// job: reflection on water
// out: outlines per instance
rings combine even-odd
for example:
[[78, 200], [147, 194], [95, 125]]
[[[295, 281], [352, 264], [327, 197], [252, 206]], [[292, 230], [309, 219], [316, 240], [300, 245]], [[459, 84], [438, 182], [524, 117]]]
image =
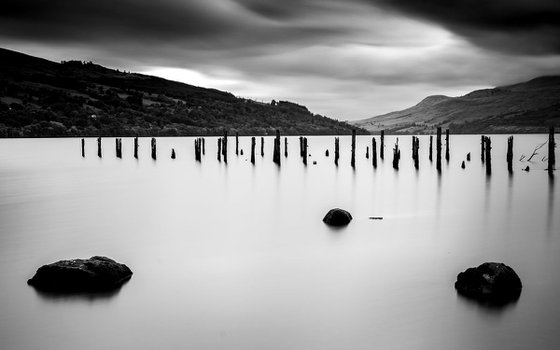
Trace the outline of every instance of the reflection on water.
[[[158, 138], [158, 161], [150, 159], [150, 138], [141, 138], [139, 160], [132, 157], [132, 139], [123, 139], [123, 159], [115, 159], [112, 139], [105, 139], [102, 160], [96, 156], [96, 139], [86, 139], [86, 158], [82, 158], [78, 139], [0, 140], [0, 349], [134, 348], [253, 349], [466, 349], [557, 348], [560, 305], [556, 302], [560, 287], [560, 242], [558, 213], [559, 189], [543, 170], [547, 165], [533, 158], [530, 172], [518, 171], [527, 165], [515, 154], [514, 175], [508, 175], [505, 159], [507, 136], [492, 136], [493, 170], [489, 179], [479, 158], [480, 136], [451, 136], [451, 160], [438, 172], [428, 158], [428, 137], [420, 136], [420, 164], [417, 172], [410, 154], [412, 138], [400, 136], [401, 159], [399, 172], [392, 168], [390, 151], [374, 170], [364, 151], [371, 143], [371, 136], [357, 137], [356, 170], [350, 166], [350, 136], [341, 136], [339, 167], [334, 164], [333, 137], [309, 137], [309, 166], [304, 166], [297, 150], [298, 138], [289, 138], [290, 152], [279, 167], [272, 162], [272, 137], [265, 141], [265, 156], [257, 155], [254, 167], [249, 161], [250, 151], [236, 158], [231, 141], [227, 165], [216, 160], [217, 139], [207, 138], [205, 155], [200, 163], [194, 161], [193, 138]], [[24, 282], [42, 265], [52, 261], [98, 255], [107, 256], [134, 267], [134, 278], [113, 295], [86, 295], [56, 296], [38, 294]], [[453, 286], [458, 272], [486, 261], [501, 261], [515, 269], [525, 285], [520, 300], [500, 309], [490, 308], [459, 298]], [[335, 231], [321, 221], [326, 212], [336, 206], [350, 211], [354, 220], [346, 227]], [[516, 135], [515, 150], [533, 150], [547, 135]], [[471, 151], [472, 157], [465, 170], [460, 167], [463, 156]], [[240, 138], [240, 149], [250, 150], [250, 137]], [[385, 145], [393, 145], [397, 137], [385, 136]], [[171, 147], [177, 151], [177, 160], [169, 159]], [[370, 220], [369, 216], [380, 216], [384, 220]]]
[[59, 302], [77, 302], [81, 301], [94, 302], [107, 302], [112, 298], [117, 296], [121, 292], [122, 286], [118, 288], [113, 290], [100, 292], [71, 292], [67, 293], [55, 292], [48, 292], [35, 289], [35, 291], [39, 297], [46, 301]]

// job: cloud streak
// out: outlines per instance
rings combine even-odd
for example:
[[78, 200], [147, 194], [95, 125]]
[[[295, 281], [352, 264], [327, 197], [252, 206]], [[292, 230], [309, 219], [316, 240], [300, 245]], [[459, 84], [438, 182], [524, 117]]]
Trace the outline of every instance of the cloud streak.
[[431, 0], [421, 2], [404, 0], [322, 0], [159, 0], [89, 0], [79, 1], [57, 0], [4, 0], [0, 15], [0, 43], [4, 46], [55, 60], [82, 59], [128, 70], [150, 72], [190, 83], [209, 83], [208, 87], [224, 89], [238, 95], [262, 100], [287, 99], [307, 105], [315, 112], [344, 119], [363, 118], [407, 107], [429, 94], [461, 94], [475, 88], [518, 81], [539, 75], [560, 73], [559, 8], [555, 1], [537, 0], [532, 2], [500, 0], [481, 2], [474, 9], [470, 0], [453, 1]]

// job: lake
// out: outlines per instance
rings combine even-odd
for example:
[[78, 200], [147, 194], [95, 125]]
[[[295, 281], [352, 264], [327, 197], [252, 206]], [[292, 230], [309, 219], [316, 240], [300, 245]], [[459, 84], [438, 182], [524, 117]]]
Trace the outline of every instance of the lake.
[[[390, 165], [396, 136], [386, 136], [385, 158], [375, 170], [365, 155], [365, 146], [371, 146], [371, 136], [358, 136], [356, 170], [350, 166], [350, 136], [341, 137], [339, 167], [334, 166], [334, 137], [309, 137], [309, 164], [304, 166], [299, 155], [299, 138], [288, 137], [289, 157], [282, 156], [281, 168], [272, 162], [272, 137], [265, 137], [265, 158], [258, 155], [254, 167], [250, 162], [250, 137], [239, 138], [245, 156], [235, 156], [235, 139], [230, 136], [228, 164], [216, 160], [217, 138], [206, 138], [206, 153], [199, 164], [194, 160], [194, 138], [157, 138], [158, 160], [150, 159], [149, 138], [141, 138], [139, 160], [132, 156], [133, 139], [123, 138], [123, 159], [116, 159], [114, 138], [103, 139], [103, 158], [97, 158], [96, 139], [86, 138], [86, 158], [81, 157], [80, 139], [0, 139], [0, 348], [5, 349], [402, 349], [557, 349], [560, 343], [560, 218], [560, 183], [546, 174], [546, 145], [530, 162], [518, 160], [548, 139], [548, 135], [514, 135], [514, 174], [509, 176], [506, 165], [507, 135], [492, 135], [492, 176], [487, 176], [480, 158], [480, 135], [450, 135], [451, 157], [439, 174], [428, 158], [428, 136], [420, 136], [420, 170], [413, 169], [410, 136], [398, 136], [402, 155], [399, 172]], [[135, 274], [124, 287], [112, 295], [44, 296], [25, 283], [41, 265], [64, 259], [89, 257], [102, 254], [128, 265]], [[453, 285], [459, 272], [487, 261], [503, 262], [515, 269], [524, 283], [520, 300], [503, 308], [489, 308], [458, 296]], [[336, 206], [350, 211], [355, 219], [344, 229], [331, 229], [321, 221], [326, 212]], [[462, 170], [460, 164], [471, 151], [472, 159]], [[177, 159], [170, 159], [171, 147], [176, 149]], [[369, 216], [381, 216], [384, 220], [370, 220]]]

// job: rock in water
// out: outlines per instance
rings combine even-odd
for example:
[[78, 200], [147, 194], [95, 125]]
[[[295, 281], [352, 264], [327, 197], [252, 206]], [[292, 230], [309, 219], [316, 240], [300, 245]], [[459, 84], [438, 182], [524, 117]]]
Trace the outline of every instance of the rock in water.
[[335, 209], [332, 209], [327, 213], [323, 219], [323, 222], [328, 225], [335, 226], [343, 226], [349, 224], [352, 219], [352, 217], [350, 213], [342, 209], [338, 208], [333, 208]]
[[116, 289], [131, 278], [132, 272], [126, 265], [118, 263], [113, 260], [106, 257], [95, 256], [89, 259], [82, 259], [64, 260], [60, 261], [40, 267], [32, 278], [28, 280], [28, 284], [34, 287], [38, 290], [46, 292], [64, 293], [85, 292], [103, 292]]
[[490, 262], [486, 262], [475, 268], [469, 268], [465, 271], [458, 274], [455, 287], [459, 294], [472, 299], [487, 303], [496, 304], [505, 304], [517, 300], [521, 294], [522, 284], [520, 278], [512, 268], [502, 263]]

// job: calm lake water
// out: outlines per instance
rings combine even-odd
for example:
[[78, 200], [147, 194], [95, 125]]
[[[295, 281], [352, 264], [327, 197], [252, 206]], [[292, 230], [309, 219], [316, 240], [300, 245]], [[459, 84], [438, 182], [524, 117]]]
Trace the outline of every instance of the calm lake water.
[[[272, 162], [272, 138], [265, 138], [265, 158], [258, 157], [254, 166], [249, 162], [250, 138], [239, 139], [245, 156], [235, 156], [234, 138], [230, 138], [228, 165], [216, 161], [217, 138], [206, 138], [206, 154], [200, 163], [195, 163], [193, 138], [158, 138], [158, 161], [150, 159], [149, 138], [140, 139], [140, 160], [132, 158], [132, 138], [123, 138], [123, 160], [115, 157], [114, 139], [104, 139], [102, 160], [97, 157], [95, 138], [86, 139], [86, 158], [81, 158], [80, 139], [0, 139], [0, 349], [387, 349], [558, 349], [560, 342], [560, 171], [555, 181], [548, 178], [542, 158], [546, 153], [545, 145], [531, 163], [518, 161], [547, 139], [548, 135], [516, 135], [514, 143], [514, 175], [508, 176], [506, 165], [506, 136], [492, 135], [493, 174], [488, 178], [480, 159], [480, 136], [451, 136], [451, 162], [444, 161], [440, 176], [428, 158], [428, 137], [420, 137], [420, 171], [414, 170], [411, 155], [411, 136], [399, 137], [402, 151], [401, 168], [397, 173], [391, 166], [394, 137], [386, 137], [386, 157], [374, 170], [364, 153], [372, 137], [359, 137], [356, 170], [350, 168], [350, 136], [341, 137], [340, 166], [334, 166], [333, 149], [334, 137], [309, 137], [310, 162], [306, 168], [299, 158], [299, 139], [289, 137], [289, 158], [282, 157], [281, 169]], [[133, 277], [117, 294], [98, 296], [47, 297], [25, 284], [39, 266], [62, 259], [85, 258], [101, 254], [127, 264], [134, 272]], [[457, 273], [486, 261], [501, 261], [516, 269], [524, 285], [519, 302], [500, 309], [490, 309], [459, 297], [453, 287]], [[334, 206], [349, 210], [355, 218], [348, 227], [335, 231], [322, 223], [323, 215]], [[464, 170], [459, 165], [469, 151], [473, 157]], [[169, 159], [172, 146], [177, 151], [177, 160]], [[370, 216], [382, 216], [384, 220], [369, 220]], [[520, 171], [529, 164], [531, 172]], [[332, 157], [324, 157], [328, 147]]]

